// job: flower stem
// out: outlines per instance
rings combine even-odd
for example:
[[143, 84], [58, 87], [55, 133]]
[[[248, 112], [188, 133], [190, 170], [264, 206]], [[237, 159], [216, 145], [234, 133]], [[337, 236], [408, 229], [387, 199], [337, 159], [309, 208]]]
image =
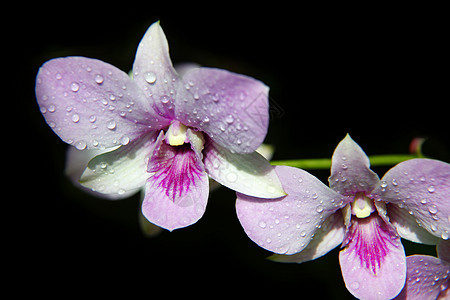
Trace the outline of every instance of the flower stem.
[[[297, 160], [285, 160], [271, 161], [271, 165], [279, 165], [290, 166], [299, 168], [304, 169], [331, 169], [331, 159], [299, 159]], [[403, 161], [411, 159], [421, 157], [416, 154], [394, 154], [392, 155], [375, 155], [369, 156], [371, 166], [389, 166], [397, 164]]]

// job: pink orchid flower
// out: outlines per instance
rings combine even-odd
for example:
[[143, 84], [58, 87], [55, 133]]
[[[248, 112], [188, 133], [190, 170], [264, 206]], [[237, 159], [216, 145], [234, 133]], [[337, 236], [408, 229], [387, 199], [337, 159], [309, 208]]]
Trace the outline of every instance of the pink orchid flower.
[[406, 257], [407, 271], [407, 279], [404, 287], [402, 291], [394, 300], [411, 300], [434, 299], [442, 300], [450, 298], [450, 291], [449, 287], [450, 281], [450, 240], [442, 240], [437, 246], [437, 251], [438, 257], [436, 257], [425, 255], [414, 255]]
[[369, 160], [361, 148], [347, 135], [339, 144], [333, 154], [329, 188], [315, 177], [303, 170], [291, 167], [281, 166], [275, 168], [288, 196], [277, 199], [261, 199], [238, 193], [236, 205], [238, 217], [248, 236], [261, 247], [278, 254], [271, 258], [276, 261], [301, 263], [321, 257], [340, 244], [342, 249], [339, 255], [339, 260], [343, 277], [347, 288], [355, 297], [365, 299], [391, 299], [401, 291], [405, 283], [406, 275], [406, 258], [400, 237], [416, 242], [431, 244], [435, 244], [440, 240], [449, 238], [450, 222], [450, 207], [448, 199], [450, 192], [450, 165], [440, 161], [428, 159], [413, 159], [400, 163], [388, 171], [381, 180], [369, 167]]
[[254, 152], [266, 136], [268, 124], [268, 87], [261, 82], [250, 77], [215, 68], [195, 68], [188, 71], [182, 76], [175, 71], [170, 60], [167, 40], [157, 21], [146, 32], [138, 47], [133, 67], [133, 77], [111, 65], [98, 60], [82, 57], [69, 57], [50, 60], [40, 68], [36, 81], [36, 97], [42, 113], [47, 123], [62, 140], [82, 151], [94, 150], [104, 152], [91, 159], [80, 179], [83, 186], [115, 198], [132, 193], [144, 188], [145, 192], [142, 208], [144, 216], [151, 222], [161, 227], [172, 230], [193, 224], [204, 214], [209, 193], [208, 176], [231, 189], [256, 197], [269, 198], [281, 196], [284, 192], [274, 170], [262, 156]]

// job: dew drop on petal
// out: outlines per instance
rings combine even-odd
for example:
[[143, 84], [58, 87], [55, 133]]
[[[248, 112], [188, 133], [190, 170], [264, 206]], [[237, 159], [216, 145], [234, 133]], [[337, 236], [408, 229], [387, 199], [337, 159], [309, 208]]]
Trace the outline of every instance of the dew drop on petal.
[[144, 75], [144, 79], [147, 83], [152, 84], [154, 84], [156, 81], [156, 74], [152, 72], [146, 72]]
[[427, 190], [428, 190], [429, 193], [434, 193], [435, 191], [435, 187], [433, 186], [429, 186]]
[[436, 206], [437, 205], [432, 205], [428, 207], [428, 210], [430, 214], [437, 214], [438, 210]]
[[106, 123], [108, 124], [106, 124], [108, 129], [113, 130], [116, 128], [116, 122], [113, 120], [111, 120]]
[[86, 142], [82, 140], [79, 141], [74, 144], [74, 146], [79, 150], [84, 150], [87, 146]]
[[129, 137], [125, 135], [123, 136], [119, 139], [119, 143], [122, 145], [127, 145], [130, 141]]
[[228, 124], [229, 124], [233, 123], [234, 119], [232, 115], [228, 115], [225, 120]]
[[54, 104], [50, 104], [47, 109], [48, 109], [48, 111], [52, 113], [56, 111], [56, 106]]
[[266, 228], [266, 223], [264, 221], [260, 221], [258, 225], [260, 226], [258, 227], [265, 228]]
[[73, 119], [71, 120], [75, 123], [78, 123], [80, 119], [80, 116], [77, 114], [73, 114], [71, 119]]
[[170, 101], [170, 97], [166, 95], [164, 95], [160, 97], [160, 99], [161, 103], [166, 104]]
[[357, 290], [358, 289], [360, 285], [359, 282], [355, 281], [350, 284], [350, 288], [353, 290]]
[[70, 88], [73, 92], [78, 92], [80, 88], [80, 87], [79, 83], [75, 82], [72, 82]]
[[96, 74], [98, 75], [95, 75], [94, 79], [97, 84], [102, 84], [104, 81], [104, 79], [102, 75], [100, 74]]

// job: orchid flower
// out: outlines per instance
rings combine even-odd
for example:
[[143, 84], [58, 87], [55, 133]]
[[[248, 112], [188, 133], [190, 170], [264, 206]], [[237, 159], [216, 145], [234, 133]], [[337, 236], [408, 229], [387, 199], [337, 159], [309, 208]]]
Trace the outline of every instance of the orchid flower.
[[201, 218], [205, 210], [209, 193], [207, 176], [232, 189], [255, 197], [270, 198], [282, 196], [284, 192], [273, 168], [262, 156], [254, 152], [264, 139], [268, 129], [268, 87], [258, 80], [224, 70], [209, 68], [195, 68], [180, 76], [173, 67], [169, 56], [167, 40], [160, 25], [157, 21], [146, 32], [138, 47], [133, 67], [133, 78], [115, 67], [99, 60], [82, 57], [57, 58], [46, 62], [39, 70], [36, 81], [36, 96], [41, 111], [47, 123], [62, 140], [81, 151], [92, 150], [109, 150], [91, 159], [80, 180], [83, 186], [104, 194], [122, 196], [145, 188], [145, 195], [142, 206], [143, 215], [151, 222], [161, 227], [171, 230], [191, 225]]
[[437, 246], [438, 257], [429, 256], [427, 255], [414, 255], [406, 257], [407, 269], [407, 279], [403, 290], [394, 300], [401, 300], [406, 299], [411, 300], [434, 299], [449, 299], [450, 295], [449, 289], [450, 279], [450, 240], [442, 240]]
[[347, 135], [338, 145], [332, 157], [331, 172], [329, 179], [330, 189], [315, 177], [303, 170], [285, 166], [276, 166], [276, 171], [288, 196], [277, 199], [262, 199], [237, 193], [236, 209], [238, 217], [248, 236], [260, 246], [279, 255], [271, 256], [274, 261], [300, 263], [321, 257], [340, 244], [342, 249], [338, 255], [344, 281], [348, 290], [357, 298], [370, 299], [389, 299], [395, 297], [404, 287], [406, 276], [406, 258], [400, 237], [416, 242], [431, 244], [435, 244], [440, 240], [449, 238], [450, 222], [450, 205], [447, 198], [450, 193], [450, 165], [440, 161], [428, 159], [413, 159], [399, 163], [387, 172], [381, 180], [370, 168], [369, 159], [360, 147]]

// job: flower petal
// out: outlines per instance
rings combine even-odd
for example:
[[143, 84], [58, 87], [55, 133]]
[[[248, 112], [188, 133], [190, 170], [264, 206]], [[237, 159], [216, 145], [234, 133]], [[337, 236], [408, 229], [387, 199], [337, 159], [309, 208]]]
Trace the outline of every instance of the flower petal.
[[153, 175], [147, 180], [145, 192], [145, 198], [143, 202], [142, 208], [144, 216], [151, 222], [166, 229], [172, 230], [184, 227], [192, 224], [196, 222], [203, 216], [206, 206], [209, 193], [208, 177], [201, 161], [201, 156], [187, 144], [175, 147], [166, 144], [160, 135], [157, 142], [155, 149], [148, 165], [148, 170]]
[[101, 193], [108, 194], [115, 194], [122, 195], [126, 193], [143, 187], [147, 179], [150, 175], [147, 171], [147, 161], [155, 142], [155, 132], [153, 132], [128, 145], [120, 147], [116, 150], [103, 154], [97, 156], [90, 161], [86, 169], [80, 179], [80, 183], [84, 186]]
[[359, 192], [369, 192], [378, 184], [379, 180], [378, 176], [370, 168], [370, 163], [368, 157], [357, 143], [347, 134], [345, 138], [339, 143], [334, 152], [332, 158], [331, 175], [329, 179], [330, 188], [344, 195], [353, 195]]
[[149, 99], [154, 109], [162, 116], [166, 118], [172, 119], [174, 114], [174, 100], [176, 96], [176, 87], [179, 81], [179, 77], [174, 68], [170, 59], [168, 43], [164, 33], [158, 21], [152, 24], [148, 29], [139, 44], [136, 55], [133, 67], [133, 73], [134, 79], [144, 92], [145, 96]]
[[238, 153], [249, 153], [255, 151], [265, 138], [269, 122], [268, 87], [261, 82], [250, 77], [233, 73], [225, 70], [206, 68], [198, 68], [190, 70], [183, 78], [184, 84], [179, 87], [178, 97], [176, 101], [176, 118], [186, 125], [196, 128], [208, 134], [211, 139], [223, 147]]
[[265, 198], [277, 198], [286, 195], [280, 182], [273, 166], [262, 156], [256, 152], [245, 154], [233, 153], [209, 140], [204, 151], [205, 158], [204, 160], [205, 168], [209, 176], [221, 184], [238, 192], [256, 197]]
[[311, 241], [303, 251], [292, 255], [285, 255], [275, 254], [270, 257], [271, 260], [279, 262], [290, 262], [301, 263], [316, 259], [324, 255], [342, 243], [344, 237], [345, 227], [343, 217], [341, 211], [337, 211], [325, 220], [321, 227], [317, 231]]
[[441, 241], [437, 246], [437, 253], [439, 258], [444, 260], [450, 263], [450, 240], [441, 240]]
[[66, 152], [66, 163], [64, 172], [66, 176], [68, 176], [73, 185], [87, 193], [92, 195], [96, 197], [112, 200], [124, 199], [134, 194], [139, 191], [139, 189], [131, 190], [122, 194], [107, 194], [96, 192], [89, 188], [82, 186], [79, 181], [81, 176], [86, 169], [90, 160], [99, 155], [116, 150], [118, 148], [112, 148], [101, 150], [96, 149], [80, 151], [74, 147], [70, 146]]
[[262, 247], [270, 251], [281, 254], [293, 254], [302, 251], [310, 242], [313, 236], [325, 220], [337, 210], [343, 207], [350, 200], [343, 197], [330, 189], [315, 177], [305, 171], [295, 168], [283, 166], [277, 166], [276, 171], [288, 196], [278, 199], [264, 199], [247, 196], [239, 193], [237, 195], [236, 207], [238, 218], [249, 238]]
[[61, 139], [81, 150], [113, 147], [122, 144], [126, 144], [140, 136], [150, 128], [157, 129], [163, 126], [156, 113], [151, 109], [138, 86], [130, 79], [126, 73], [109, 64], [98, 60], [81, 57], [67, 57], [54, 59], [47, 62], [41, 67], [38, 73], [36, 83], [36, 97], [41, 110], [48, 124]]
[[384, 201], [393, 203], [402, 208], [412, 215], [421, 226], [434, 236], [445, 239], [449, 239], [450, 227], [450, 203], [447, 198], [450, 193], [450, 164], [440, 161], [428, 159], [412, 159], [398, 164], [389, 170], [382, 179], [379, 186], [372, 193], [373, 196]]
[[339, 253], [339, 259], [342, 273], [347, 289], [356, 297], [360, 299], [390, 299], [396, 296], [402, 289], [405, 283], [406, 273], [405, 253], [399, 237], [396, 233], [394, 228], [374, 212], [369, 217], [362, 219], [354, 217], [348, 235], [344, 241], [345, 248]]
[[436, 245], [441, 239], [432, 235], [422, 227], [418, 225], [414, 216], [410, 214], [406, 209], [399, 208], [396, 204], [388, 204], [388, 212], [389, 218], [391, 223], [396, 227], [397, 231], [401, 237], [417, 243], [420, 243], [430, 245]]
[[396, 300], [405, 299], [411, 300], [434, 299], [448, 299], [443, 295], [448, 292], [449, 284], [450, 264], [438, 258], [425, 255], [413, 255], [406, 258], [407, 266], [407, 280], [404, 288], [401, 294], [399, 294]]

